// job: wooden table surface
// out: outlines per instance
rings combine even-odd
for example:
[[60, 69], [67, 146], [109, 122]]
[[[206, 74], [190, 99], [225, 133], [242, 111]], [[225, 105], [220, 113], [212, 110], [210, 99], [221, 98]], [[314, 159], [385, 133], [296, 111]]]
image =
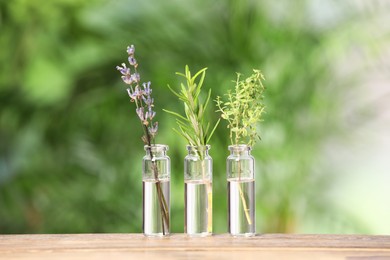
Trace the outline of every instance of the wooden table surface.
[[238, 260], [249, 259], [335, 259], [362, 260], [375, 260], [390, 259], [390, 236], [344, 235], [299, 235], [277, 234], [261, 234], [248, 238], [236, 238], [225, 234], [202, 238], [189, 238], [182, 234], [174, 234], [165, 238], [151, 238], [145, 237], [141, 234], [59, 234], [53, 235], [45, 234], [40, 235], [0, 235], [0, 259], [103, 259], [107, 260], [122, 259], [217, 259], [234, 259]]

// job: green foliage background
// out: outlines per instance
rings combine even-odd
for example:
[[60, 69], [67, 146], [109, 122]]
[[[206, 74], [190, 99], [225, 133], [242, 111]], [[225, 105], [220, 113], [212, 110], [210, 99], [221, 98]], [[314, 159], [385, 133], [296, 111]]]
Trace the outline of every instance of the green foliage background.
[[[330, 1], [342, 14], [322, 25], [315, 22], [312, 1], [273, 1], [269, 0], [217, 1], [88, 0], [14, 0], [0, 2], [0, 233], [142, 232], [142, 204], [141, 161], [144, 153], [141, 138], [142, 132], [137, 118], [115, 66], [126, 60], [126, 45], [135, 44], [142, 81], [152, 81], [159, 126], [157, 142], [168, 144], [172, 165], [172, 232], [183, 232], [184, 207], [183, 160], [186, 152], [185, 141], [173, 133], [174, 119], [162, 111], [163, 107], [177, 112], [182, 106], [168, 90], [166, 85], [177, 86], [176, 70], [182, 72], [186, 63], [195, 71], [208, 66], [204, 89], [212, 88], [214, 98], [233, 86], [237, 71], [249, 76], [253, 68], [261, 69], [266, 78], [266, 114], [260, 128], [262, 139], [254, 148], [253, 154], [256, 158], [257, 190], [257, 226], [259, 232], [302, 232], [305, 221], [318, 223], [325, 232], [367, 232], [364, 225], [334, 206], [327, 198], [327, 190], [334, 177], [333, 173], [319, 167], [322, 147], [329, 138], [339, 138], [343, 136], [338, 115], [340, 100], [346, 85], [354, 82], [352, 78], [342, 78], [336, 73], [334, 63], [347, 49], [349, 40], [344, 35], [356, 36], [352, 21], [369, 19], [351, 11], [348, 5]], [[222, 121], [210, 143], [212, 147], [210, 153], [214, 160], [214, 233], [227, 232], [225, 161], [228, 154], [229, 133]], [[209, 112], [210, 121], [216, 121], [219, 116], [212, 108]]]

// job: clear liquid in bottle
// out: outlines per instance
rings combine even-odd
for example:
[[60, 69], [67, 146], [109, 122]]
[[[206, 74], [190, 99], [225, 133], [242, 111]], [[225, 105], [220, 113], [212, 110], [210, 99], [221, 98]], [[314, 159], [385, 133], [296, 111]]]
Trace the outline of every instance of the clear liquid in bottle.
[[185, 181], [185, 233], [191, 236], [206, 236], [211, 235], [212, 231], [212, 183], [209, 181], [197, 180], [195, 181]]
[[254, 235], [256, 231], [255, 218], [255, 179], [233, 178], [235, 179], [228, 179], [228, 203], [229, 207], [228, 211], [229, 219], [229, 231], [232, 235], [237, 236], [250, 236]]

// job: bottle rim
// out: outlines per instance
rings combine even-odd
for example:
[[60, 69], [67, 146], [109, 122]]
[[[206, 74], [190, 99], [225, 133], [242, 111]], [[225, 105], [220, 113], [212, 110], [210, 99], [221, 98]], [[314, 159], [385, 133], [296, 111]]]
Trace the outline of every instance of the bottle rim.
[[148, 146], [150, 145], [144, 145], [144, 149], [146, 152], [149, 148], [150, 149], [154, 151], [158, 150], [162, 150], [166, 151], [169, 150], [169, 146], [164, 144], [151, 144], [153, 145]]
[[207, 144], [205, 145], [199, 146], [187, 145], [186, 147], [188, 151], [207, 151], [211, 149], [211, 145]]
[[230, 151], [250, 151], [252, 150], [252, 146], [245, 144], [237, 144], [235, 145], [229, 145], [228, 148]]

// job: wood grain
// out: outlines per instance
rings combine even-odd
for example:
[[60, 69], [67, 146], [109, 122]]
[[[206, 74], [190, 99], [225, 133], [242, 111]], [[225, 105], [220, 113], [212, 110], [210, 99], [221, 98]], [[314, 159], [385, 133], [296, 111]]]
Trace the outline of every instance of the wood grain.
[[226, 234], [202, 238], [190, 238], [182, 234], [174, 234], [165, 238], [152, 238], [146, 237], [141, 234], [61, 234], [47, 235], [0, 235], [0, 259], [103, 259], [107, 260], [114, 259], [234, 259], [337, 259], [362, 260], [369, 259], [375, 260], [390, 259], [390, 236], [344, 235], [299, 235], [277, 234], [265, 234], [247, 238], [236, 238]]

